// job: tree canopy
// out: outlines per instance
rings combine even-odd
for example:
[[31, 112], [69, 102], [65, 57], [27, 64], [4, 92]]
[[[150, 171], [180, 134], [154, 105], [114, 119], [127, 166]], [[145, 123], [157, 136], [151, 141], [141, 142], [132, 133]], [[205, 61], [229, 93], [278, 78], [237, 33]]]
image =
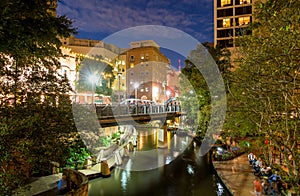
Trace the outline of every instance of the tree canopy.
[[255, 6], [255, 10], [254, 15], [255, 21], [251, 27], [252, 35], [242, 36], [239, 40], [239, 45], [238, 52], [242, 55], [238, 63], [238, 67], [234, 73], [231, 89], [232, 97], [237, 100], [236, 105], [238, 106], [235, 112], [240, 115], [239, 120], [245, 119], [253, 129], [248, 131], [259, 137], [261, 144], [267, 139], [269, 141], [268, 145], [263, 145], [263, 151], [268, 155], [266, 161], [271, 164], [274, 160], [272, 158], [272, 153], [279, 153], [283, 155], [283, 161], [288, 167], [288, 181], [294, 186], [300, 186], [296, 184], [299, 179], [299, 144], [300, 138], [299, 131], [300, 105], [299, 103], [300, 93], [299, 89], [300, 85], [300, 68], [299, 64], [300, 60], [300, 2], [297, 0], [269, 0], [264, 3], [259, 2]]
[[[230, 58], [230, 52], [226, 49], [222, 49], [219, 47], [214, 47], [207, 43], [203, 43], [202, 45], [198, 45], [196, 49], [191, 51], [189, 56], [185, 62], [185, 66], [182, 70], [180, 77], [181, 102], [182, 110], [188, 114], [187, 115], [184, 122], [188, 125], [194, 125], [196, 132], [199, 137], [203, 138], [208, 128], [212, 113], [212, 97], [217, 100], [217, 104], [221, 104], [219, 106], [215, 105], [213, 107], [218, 107], [223, 104], [222, 101], [217, 98], [220, 92], [221, 95], [224, 87], [219, 85], [224, 82], [218, 79], [216, 75], [221, 74], [223, 78], [227, 78], [227, 75], [231, 67]], [[218, 64], [215, 71], [213, 64]], [[218, 115], [215, 115], [216, 121], [218, 123]], [[211, 85], [209, 89], [208, 83]], [[206, 78], [202, 75], [205, 74]], [[212, 95], [212, 91], [215, 93]]]
[[73, 122], [70, 101], [68, 94], [71, 89], [67, 80], [57, 74], [57, 70], [61, 68], [58, 58], [62, 56], [60, 49], [61, 43], [59, 37], [68, 37], [77, 31], [71, 26], [72, 22], [64, 16], [55, 17], [56, 0], [40, 1], [28, 0], [30, 1], [16, 0], [1, 0], [0, 6], [0, 98], [0, 175], [0, 193], [6, 195], [11, 195], [13, 190], [16, 186], [24, 184], [26, 178], [32, 175], [46, 175], [49, 171], [50, 161], [55, 161], [64, 164], [68, 153], [68, 147], [71, 147], [78, 139], [76, 135], [76, 130]]

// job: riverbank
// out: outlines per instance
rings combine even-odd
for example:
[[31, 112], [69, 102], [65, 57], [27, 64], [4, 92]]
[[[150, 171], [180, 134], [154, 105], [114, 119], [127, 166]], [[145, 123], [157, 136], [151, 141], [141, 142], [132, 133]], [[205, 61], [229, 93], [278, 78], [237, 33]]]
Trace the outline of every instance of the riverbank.
[[254, 195], [253, 188], [253, 182], [255, 178], [255, 177], [251, 168], [249, 165], [247, 156], [248, 155], [244, 154], [243, 155], [228, 161], [213, 161], [213, 166], [216, 171], [217, 174], [227, 188], [231, 193], [234, 196], [252, 196]]

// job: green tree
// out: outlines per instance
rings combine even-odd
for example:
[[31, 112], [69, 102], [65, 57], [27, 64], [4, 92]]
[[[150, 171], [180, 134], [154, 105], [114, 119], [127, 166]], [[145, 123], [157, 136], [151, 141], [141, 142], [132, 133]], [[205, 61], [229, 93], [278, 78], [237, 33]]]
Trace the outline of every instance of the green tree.
[[38, 175], [46, 174], [50, 169], [50, 161], [56, 161], [64, 164], [66, 156], [68, 156], [68, 147], [74, 142], [78, 141], [76, 134], [71, 111], [70, 99], [67, 95], [71, 90], [67, 80], [57, 74], [57, 71], [61, 66], [58, 60], [62, 55], [60, 49], [61, 43], [58, 37], [68, 37], [75, 32], [75, 28], [71, 27], [72, 22], [64, 16], [55, 17], [56, 0], [41, 1], [3, 0], [0, 4], [0, 91], [0, 109], [0, 192], [4, 195], [11, 195], [13, 189], [20, 185], [24, 184], [25, 180], [34, 173]]
[[260, 136], [259, 140], [264, 141], [266, 138], [271, 142], [263, 147], [264, 152], [268, 157], [266, 161], [270, 163], [274, 161], [272, 158], [272, 153], [280, 153], [283, 157], [282, 161], [288, 168], [286, 179], [295, 190], [299, 192], [299, 136], [299, 113], [300, 109], [299, 98], [300, 79], [299, 70], [300, 55], [299, 51], [300, 45], [300, 2], [297, 0], [269, 0], [264, 3], [260, 3], [256, 4], [254, 16], [257, 21], [252, 26], [252, 35], [241, 37], [239, 51], [242, 57], [239, 63], [238, 68], [234, 73], [235, 82], [239, 87], [232, 93], [242, 105], [239, 109], [239, 113], [243, 118], [248, 119], [255, 124], [256, 135]]
[[[217, 70], [211, 70], [210, 66], [216, 63], [221, 74], [225, 78], [228, 74], [231, 67], [230, 58], [230, 52], [226, 49], [222, 49], [219, 47], [214, 47], [208, 43], [203, 43], [202, 45], [198, 45], [196, 49], [191, 51], [189, 56], [185, 62], [185, 66], [182, 70], [182, 73], [180, 77], [181, 103], [182, 108], [187, 114], [185, 119], [185, 123], [189, 125], [194, 125], [197, 130], [196, 133], [202, 139], [207, 130], [211, 116], [211, 112], [212, 106], [210, 90], [207, 84], [209, 82], [215, 88], [214, 90], [218, 91], [219, 87], [217, 85], [218, 81], [214, 81], [217, 74], [219, 74]], [[211, 73], [205, 73], [208, 77], [207, 82], [200, 71], [199, 67], [206, 71]], [[220, 92], [223, 90], [221, 88]]]

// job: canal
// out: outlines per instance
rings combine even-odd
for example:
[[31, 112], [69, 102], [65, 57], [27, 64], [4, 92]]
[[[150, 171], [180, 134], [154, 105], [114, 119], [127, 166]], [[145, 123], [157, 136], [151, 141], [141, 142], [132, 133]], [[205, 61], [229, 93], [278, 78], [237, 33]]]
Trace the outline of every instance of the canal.
[[210, 164], [208, 155], [203, 156], [199, 156], [199, 146], [194, 142], [190, 136], [176, 131], [165, 131], [159, 128], [136, 128], [137, 134], [137, 144], [133, 151], [131, 151], [129, 157], [124, 158], [122, 164], [111, 169], [111, 176], [106, 178], [100, 178], [94, 179], [89, 182], [89, 196], [119, 196], [124, 195], [133, 196], [144, 195], [163, 196], [167, 195], [174, 196], [184, 196], [189, 195], [202, 196], [228, 196], [230, 195], [222, 185], [216, 176]]

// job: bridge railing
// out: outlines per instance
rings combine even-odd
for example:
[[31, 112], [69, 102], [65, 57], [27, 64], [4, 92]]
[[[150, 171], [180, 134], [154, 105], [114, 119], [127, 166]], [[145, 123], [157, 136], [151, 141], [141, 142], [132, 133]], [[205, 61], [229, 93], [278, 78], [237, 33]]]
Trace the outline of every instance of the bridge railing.
[[164, 113], [168, 113], [181, 112], [181, 108], [180, 105], [114, 105], [95, 105], [97, 115], [101, 117], [117, 116], [124, 115], [142, 115]]

